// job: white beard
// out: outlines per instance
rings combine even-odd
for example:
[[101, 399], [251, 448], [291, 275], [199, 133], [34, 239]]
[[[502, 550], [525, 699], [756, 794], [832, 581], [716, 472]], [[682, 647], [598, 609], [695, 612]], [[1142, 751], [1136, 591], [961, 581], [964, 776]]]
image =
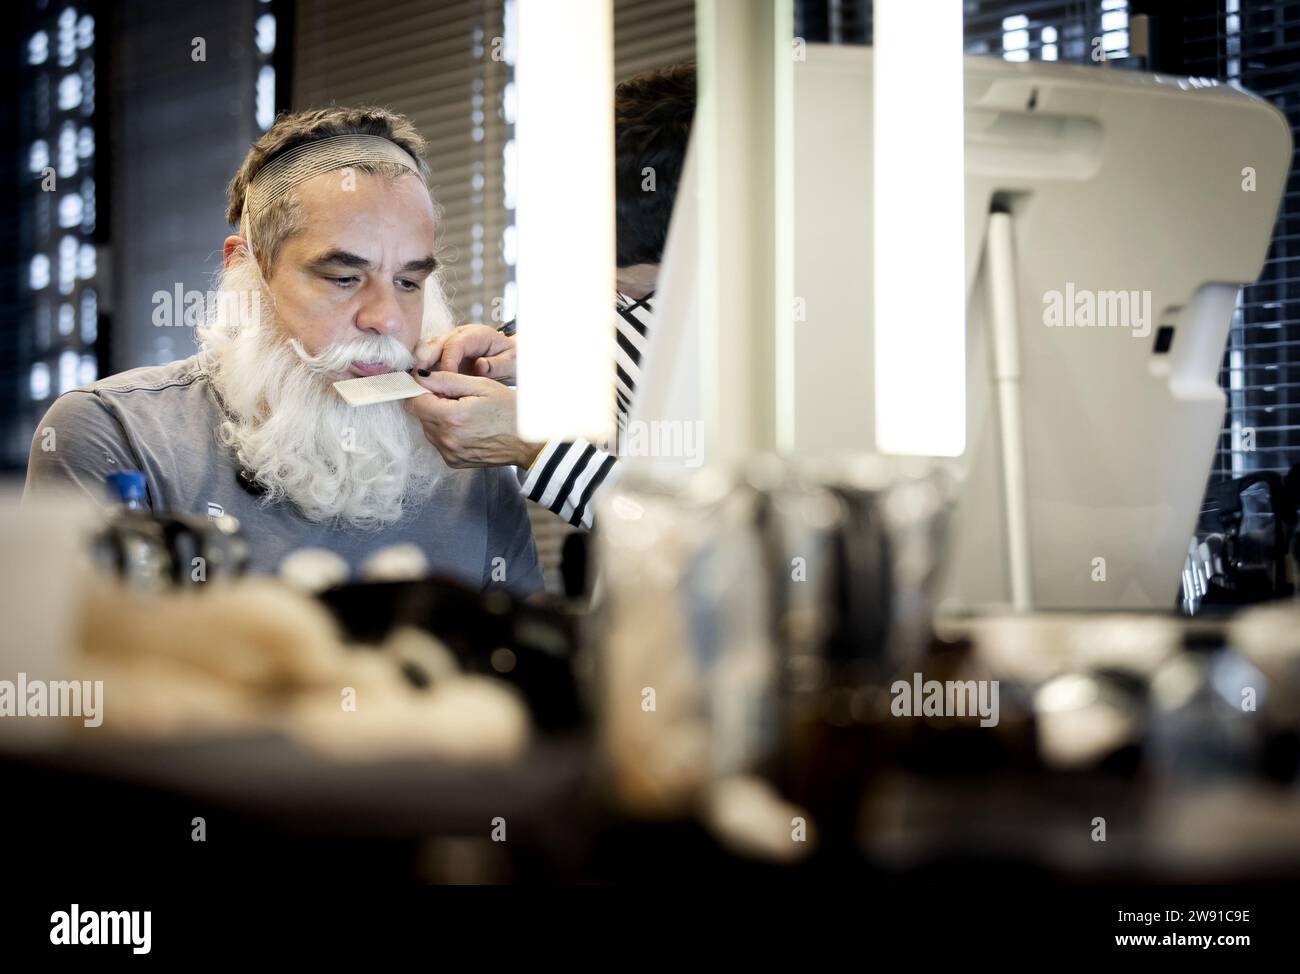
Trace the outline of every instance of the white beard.
[[[394, 338], [376, 335], [355, 342], [331, 346], [311, 358], [276, 323], [271, 300], [253, 260], [242, 260], [224, 272], [213, 318], [198, 333], [203, 350], [211, 353], [211, 375], [229, 414], [218, 435], [263, 489], [265, 504], [288, 499], [312, 522], [339, 521], [361, 529], [378, 529], [400, 520], [404, 513], [423, 504], [447, 466], [425, 437], [419, 421], [405, 410], [403, 401], [352, 408], [331, 388], [353, 361], [382, 362], [401, 372], [413, 367], [413, 355]], [[425, 287], [439, 286], [432, 278]]]

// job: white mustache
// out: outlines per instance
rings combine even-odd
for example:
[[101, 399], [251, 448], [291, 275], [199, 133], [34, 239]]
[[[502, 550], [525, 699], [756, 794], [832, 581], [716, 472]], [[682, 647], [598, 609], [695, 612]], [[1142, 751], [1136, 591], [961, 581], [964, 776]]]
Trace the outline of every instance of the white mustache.
[[346, 371], [353, 362], [377, 363], [385, 365], [394, 371], [410, 371], [417, 364], [412, 352], [393, 336], [375, 335], [370, 337], [348, 342], [331, 344], [315, 355], [309, 355], [298, 339], [291, 339], [289, 343], [294, 352], [306, 367], [319, 373], [337, 373]]

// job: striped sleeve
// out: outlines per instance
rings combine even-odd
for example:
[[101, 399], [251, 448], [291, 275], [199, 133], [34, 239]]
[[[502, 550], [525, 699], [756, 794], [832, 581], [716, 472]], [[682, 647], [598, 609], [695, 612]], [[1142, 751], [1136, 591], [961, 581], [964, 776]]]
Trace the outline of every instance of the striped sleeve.
[[615, 464], [615, 456], [582, 439], [569, 442], [552, 441], [546, 444], [523, 478], [522, 489], [528, 498], [577, 527], [589, 529], [593, 526], [592, 497]]

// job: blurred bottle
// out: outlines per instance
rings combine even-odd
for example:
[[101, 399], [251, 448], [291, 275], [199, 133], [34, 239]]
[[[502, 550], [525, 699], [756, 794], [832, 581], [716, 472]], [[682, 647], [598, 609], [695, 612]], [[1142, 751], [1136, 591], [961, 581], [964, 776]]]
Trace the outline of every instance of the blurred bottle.
[[243, 574], [248, 564], [248, 546], [236, 519], [227, 515], [215, 519], [155, 512], [149, 507], [145, 477], [140, 471], [122, 471], [106, 478], [109, 497], [117, 505], [95, 544], [96, 561], [101, 569], [117, 575], [134, 588], [155, 591], [169, 587], [202, 584], [220, 577], [235, 577]]
[[116, 506], [108, 524], [96, 541], [96, 561], [104, 568], [118, 575], [133, 587], [151, 590], [163, 588], [170, 573], [170, 560], [160, 525], [152, 518], [147, 502], [146, 479], [141, 471], [123, 471], [109, 475], [106, 479], [107, 494]]
[[147, 492], [145, 477], [140, 471], [124, 471], [109, 475], [106, 480], [110, 497], [118, 502], [127, 510], [148, 513]]

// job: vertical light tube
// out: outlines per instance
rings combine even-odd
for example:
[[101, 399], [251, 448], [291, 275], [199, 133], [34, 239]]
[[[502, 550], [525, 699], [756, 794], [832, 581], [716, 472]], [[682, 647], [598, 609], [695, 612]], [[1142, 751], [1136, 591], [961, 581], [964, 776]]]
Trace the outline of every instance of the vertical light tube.
[[880, 453], [958, 457], [965, 449], [965, 322], [963, 49], [961, 0], [877, 0], [874, 9], [874, 238], [876, 441]]
[[517, 171], [516, 209], [518, 322], [518, 429], [524, 439], [538, 441], [554, 438], [604, 438], [612, 433], [614, 408], [613, 391], [614, 209], [612, 17], [611, 0], [518, 0], [518, 40], [515, 70]]
[[774, 376], [774, 446], [778, 452], [789, 455], [795, 451], [796, 392], [795, 368], [797, 349], [794, 307], [795, 226], [794, 199], [794, 59], [792, 45], [794, 34], [794, 0], [774, 0], [774, 42], [770, 44], [769, 56], [774, 60], [772, 85], [773, 236], [774, 245], [772, 287], [776, 315], [773, 358]]
[[697, 0], [698, 103], [693, 133], [699, 174], [699, 349], [703, 407], [710, 461], [737, 462], [755, 452], [791, 448], [793, 439], [794, 398], [793, 365], [793, 5], [791, 0]]

